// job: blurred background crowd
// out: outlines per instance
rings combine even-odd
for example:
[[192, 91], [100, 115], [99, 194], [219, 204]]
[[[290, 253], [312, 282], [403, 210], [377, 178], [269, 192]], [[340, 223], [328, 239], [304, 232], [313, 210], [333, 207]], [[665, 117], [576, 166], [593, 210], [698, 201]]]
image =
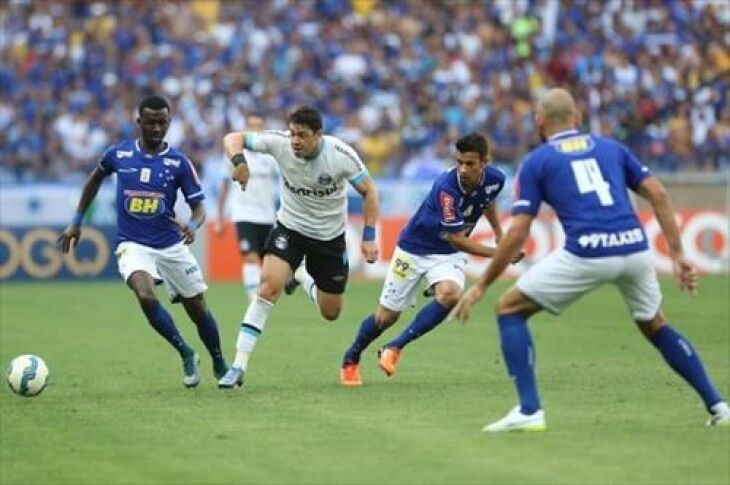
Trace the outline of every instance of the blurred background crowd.
[[533, 101], [545, 88], [561, 84], [574, 90], [581, 102], [586, 130], [619, 138], [655, 169], [715, 171], [730, 167], [730, 3], [725, 0], [504, 0], [478, 1], [434, 0], [323, 0], [175, 1], [121, 0], [102, 2], [62, 0], [6, 0], [0, 8], [0, 183], [83, 179], [107, 146], [134, 134], [134, 108], [142, 95], [160, 91], [172, 101], [174, 120], [168, 135], [169, 142], [185, 151], [202, 170], [221, 162], [223, 133], [244, 127], [245, 113], [262, 113], [270, 127], [281, 127], [288, 111], [301, 103], [313, 105], [325, 113], [325, 130], [353, 144], [373, 173], [384, 177], [427, 178], [450, 162], [452, 143], [460, 132], [479, 131], [491, 138], [494, 160], [513, 165], [538, 141], [529, 110]]

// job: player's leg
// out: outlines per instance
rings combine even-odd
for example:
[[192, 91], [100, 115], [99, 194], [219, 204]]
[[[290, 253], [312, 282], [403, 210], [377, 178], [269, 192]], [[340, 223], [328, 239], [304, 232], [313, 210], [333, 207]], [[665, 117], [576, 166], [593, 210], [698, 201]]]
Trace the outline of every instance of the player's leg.
[[304, 242], [306, 255], [305, 262], [307, 277], [303, 282], [302, 286], [316, 303], [322, 316], [327, 320], [334, 321], [339, 317], [343, 307], [343, 295], [345, 291], [349, 274], [349, 267], [344, 234], [329, 241], [318, 241], [301, 236]]
[[398, 319], [401, 312], [387, 308], [381, 303], [374, 314], [370, 314], [362, 321], [354, 340], [344, 355], [340, 373], [340, 383], [346, 386], [357, 386], [362, 384], [359, 369], [359, 363], [361, 358], [362, 352], [388, 328], [394, 324]]
[[199, 381], [198, 364], [198, 356], [194, 351], [185, 341], [179, 332], [171, 316], [160, 303], [155, 293], [155, 282], [162, 280], [157, 268], [157, 261], [159, 254], [157, 250], [131, 242], [123, 242], [117, 248], [116, 253], [119, 271], [127, 285], [133, 292], [150, 325], [179, 353], [182, 359], [184, 372], [183, 383], [189, 387], [194, 387]]
[[272, 227], [271, 225], [258, 224], [243, 222], [237, 222], [236, 226], [239, 242], [239, 247], [242, 259], [241, 276], [244, 288], [249, 300], [252, 301], [256, 296], [257, 288], [260, 280], [262, 259], [262, 254], [267, 236]]
[[420, 268], [426, 268], [425, 277], [429, 288], [433, 288], [435, 298], [424, 306], [416, 315], [412, 322], [403, 330], [400, 335], [385, 345], [381, 351], [380, 365], [390, 375], [395, 372], [395, 364], [399, 358], [400, 352], [405, 346], [429, 332], [441, 324], [458, 301], [463, 291], [465, 279], [464, 270], [467, 261], [460, 253], [451, 255], [434, 255], [418, 258]]
[[250, 358], [258, 339], [262, 333], [271, 310], [278, 299], [294, 268], [298, 267], [303, 257], [303, 251], [297, 234], [281, 225], [276, 225], [268, 237], [266, 243], [260, 281], [256, 298], [250, 302], [242, 320], [236, 343], [236, 353], [234, 361], [231, 367], [224, 377], [219, 380], [219, 388], [233, 388], [241, 385]]
[[222, 354], [218, 327], [215, 319], [207, 306], [206, 302], [202, 293], [189, 298], [182, 297], [181, 301], [188, 315], [195, 324], [200, 338], [204, 344], [212, 360], [214, 374], [216, 379], [220, 379], [226, 372], [228, 367]]
[[616, 282], [640, 331], [657, 349], [671, 368], [689, 383], [692, 388], [698, 393], [710, 415], [709, 425], [730, 425], [730, 407], [714, 386], [706, 371], [699, 354], [688, 339], [667, 322], [661, 308], [662, 296], [659, 284], [649, 255], [645, 252], [626, 257], [622, 275]]
[[545, 429], [545, 419], [539, 397], [534, 369], [536, 361], [536, 354], [528, 324], [528, 319], [543, 308], [557, 315], [582, 295], [598, 286], [612, 275], [605, 275], [595, 269], [592, 262], [587, 262], [563, 250], [558, 250], [544, 259], [519, 278], [515, 285], [506, 291], [499, 299], [496, 308], [502, 354], [509, 374], [512, 378], [519, 398], [519, 405], [513, 409], [503, 418], [484, 427], [484, 432], [523, 431], [540, 431]]

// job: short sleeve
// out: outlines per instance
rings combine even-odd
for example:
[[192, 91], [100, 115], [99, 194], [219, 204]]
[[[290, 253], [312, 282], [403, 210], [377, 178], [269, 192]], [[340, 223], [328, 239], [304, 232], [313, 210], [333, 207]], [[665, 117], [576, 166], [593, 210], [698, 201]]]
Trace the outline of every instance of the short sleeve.
[[538, 214], [543, 197], [539, 175], [539, 165], [536, 159], [528, 157], [522, 164], [515, 179], [514, 186], [514, 200], [512, 210], [512, 215], [523, 214], [529, 214], [534, 216]]
[[271, 155], [276, 158], [281, 154], [289, 140], [289, 136], [286, 131], [272, 130], [268, 130], [254, 133], [246, 132], [244, 140], [244, 148], [256, 152], [266, 153]]
[[115, 151], [113, 147], [108, 149], [107, 149], [97, 163], [97, 167], [100, 171], [106, 175], [110, 175], [117, 171], [117, 159], [115, 155]]
[[636, 190], [642, 181], [653, 175], [647, 166], [643, 165], [639, 159], [626, 147], [622, 147], [623, 156], [622, 158], [626, 181], [629, 188]]
[[183, 157], [180, 169], [180, 181], [179, 179], [180, 188], [186, 200], [189, 204], [201, 201], [204, 199], [204, 195], [201, 183], [196, 171], [190, 160], [185, 157]]

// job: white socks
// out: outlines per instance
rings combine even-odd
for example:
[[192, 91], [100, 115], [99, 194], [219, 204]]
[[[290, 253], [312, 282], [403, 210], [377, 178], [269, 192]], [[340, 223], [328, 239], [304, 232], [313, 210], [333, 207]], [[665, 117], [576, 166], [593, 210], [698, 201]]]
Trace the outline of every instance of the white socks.
[[250, 302], [255, 301], [257, 289], [260, 279], [260, 267], [255, 263], [251, 263], [243, 262], [241, 268], [243, 285]]
[[269, 313], [273, 307], [272, 303], [256, 296], [249, 305], [243, 319], [239, 332], [236, 344], [236, 355], [234, 360], [233, 367], [239, 368], [245, 371], [251, 354], [256, 344], [257, 340], [264, 328]]
[[300, 266], [295, 273], [294, 277], [302, 286], [302, 287], [311, 300], [317, 305], [317, 290], [316, 285], [311, 275], [305, 270], [304, 266]]

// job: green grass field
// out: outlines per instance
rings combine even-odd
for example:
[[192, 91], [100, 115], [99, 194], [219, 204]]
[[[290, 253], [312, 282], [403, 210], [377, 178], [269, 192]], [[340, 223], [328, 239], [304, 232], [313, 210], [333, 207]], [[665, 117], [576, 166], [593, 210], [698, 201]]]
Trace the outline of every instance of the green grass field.
[[[449, 322], [405, 350], [397, 375], [387, 379], [375, 366], [375, 345], [363, 358], [363, 388], [341, 388], [337, 382], [339, 362], [363, 315], [373, 309], [379, 292], [379, 283], [353, 283], [348, 291], [345, 312], [337, 323], [324, 322], [302, 292], [280, 301], [253, 356], [245, 388], [230, 393], [217, 390], [206, 355], [204, 382], [194, 391], [182, 388], [180, 363], [175, 353], [147, 326], [130, 293], [120, 281], [101, 284], [0, 285], [0, 360], [4, 365], [21, 352], [44, 356], [53, 377], [50, 385], [38, 398], [18, 398], [5, 387], [0, 394], [0, 484], [219, 483], [303, 483], [316, 484], [423, 483], [730, 484], [730, 429], [707, 429], [701, 400], [663, 363], [658, 353], [635, 330], [616, 291], [608, 287], [580, 301], [560, 318], [544, 315], [534, 319], [532, 328], [537, 347], [539, 381], [549, 427], [545, 434], [485, 435], [479, 431], [485, 423], [500, 417], [515, 403], [514, 391], [502, 365], [491, 306], [503, 286], [494, 289], [468, 324]], [[728, 322], [728, 277], [704, 278], [699, 299], [679, 294], [670, 279], [663, 282], [669, 319], [694, 342], [722, 393], [730, 396], [730, 326]], [[239, 285], [213, 285], [207, 298], [219, 322], [226, 354], [230, 357], [245, 302]], [[173, 313], [185, 336], [201, 353], [204, 349], [191, 324], [176, 307]], [[387, 335], [401, 330], [410, 313]]]

